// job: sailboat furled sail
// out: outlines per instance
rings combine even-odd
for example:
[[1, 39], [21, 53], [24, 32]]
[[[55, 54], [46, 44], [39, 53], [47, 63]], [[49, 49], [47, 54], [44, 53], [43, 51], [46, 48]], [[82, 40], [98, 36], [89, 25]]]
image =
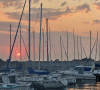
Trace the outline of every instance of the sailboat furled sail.
[[96, 64], [95, 62], [95, 67], [100, 67], [100, 64]]
[[29, 74], [34, 74], [45, 75], [50, 73], [50, 71], [35, 71], [30, 67], [28, 68]]

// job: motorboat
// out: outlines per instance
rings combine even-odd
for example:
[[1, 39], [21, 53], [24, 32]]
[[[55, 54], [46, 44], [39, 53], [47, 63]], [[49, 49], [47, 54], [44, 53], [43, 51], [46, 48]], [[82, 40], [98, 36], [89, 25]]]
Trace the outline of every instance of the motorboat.
[[75, 84], [76, 82], [76, 78], [73, 76], [68, 76], [63, 73], [64, 74], [60, 74], [57, 72], [52, 74], [53, 75], [54, 75], [58, 77], [59, 78], [66, 80], [68, 84]]
[[96, 78], [93, 73], [95, 67], [94, 63], [92, 66], [87, 66], [79, 65], [81, 66], [76, 66], [72, 69], [64, 71], [59, 71], [59, 73], [63, 73], [68, 76], [73, 76], [77, 79], [84, 79], [82, 80], [88, 79], [92, 79], [90, 80], [96, 79]]
[[7, 74], [9, 73], [0, 73], [0, 90], [33, 90], [35, 89], [31, 87], [30, 89], [31, 83], [27, 82], [28, 83], [24, 82], [20, 82], [17, 77], [18, 74], [11, 73]]

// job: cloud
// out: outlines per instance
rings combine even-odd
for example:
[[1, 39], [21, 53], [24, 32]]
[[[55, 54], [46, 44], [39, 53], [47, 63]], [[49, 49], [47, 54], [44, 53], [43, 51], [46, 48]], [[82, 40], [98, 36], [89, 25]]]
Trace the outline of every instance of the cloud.
[[88, 6], [85, 2], [84, 4], [77, 6], [76, 9], [77, 11], [81, 11], [85, 10], [85, 11], [87, 14], [90, 10], [91, 12], [89, 5]]
[[57, 19], [58, 18], [62, 15], [69, 15], [67, 14], [72, 13], [72, 8], [71, 10], [68, 6], [65, 11], [60, 11], [60, 9], [53, 9], [49, 8], [49, 9], [44, 8], [43, 11], [44, 9], [43, 18], [47, 18], [53, 20]]
[[[47, 18], [51, 20], [54, 20], [61, 16], [61, 15], [70, 13], [71, 11], [71, 10], [68, 6], [66, 10], [62, 12], [58, 9], [46, 8], [41, 9], [43, 10], [42, 15], [43, 18]], [[19, 20], [21, 13], [17, 12], [11, 12], [13, 13], [7, 12], [4, 14], [8, 16], [8, 18], [13, 19]], [[32, 13], [31, 16], [31, 20], [34, 21], [35, 21], [38, 13], [37, 12], [38, 10], [40, 15], [40, 13], [39, 8], [32, 7], [34, 8], [31, 8]], [[23, 16], [23, 20], [28, 20], [28, 13], [24, 13]], [[38, 18], [41, 18], [39, 16], [38, 14]]]
[[61, 6], [63, 6], [67, 4], [67, 2], [63, 2], [62, 4], [61, 2]]
[[81, 23], [86, 24], [90, 24], [90, 22], [86, 22], [84, 21]]
[[47, 0], [50, 2], [52, 2], [52, 0]]
[[7, 8], [13, 6], [11, 7], [15, 7], [15, 9], [19, 9], [22, 8], [23, 4], [24, 3], [20, 2], [24, 0], [0, 0], [0, 7]]
[[19, 20], [21, 15], [19, 12], [15, 12], [11, 13], [10, 12], [6, 12], [5, 15], [9, 16], [7, 17], [11, 19], [15, 19]]
[[100, 20], [93, 20], [93, 24], [100, 24]]
[[71, 12], [71, 10], [68, 6], [66, 10], [67, 13]]
[[75, 1], [81, 2], [81, 0], [72, 0]]
[[[4, 33], [5, 34], [9, 33], [10, 28], [10, 24], [11, 26], [12, 32], [15, 33], [17, 29], [18, 25], [18, 22], [0, 22], [0, 31], [1, 29], [0, 34], [3, 34]], [[21, 23], [21, 27], [24, 29], [27, 29], [25, 28], [26, 26]], [[23, 32], [24, 32], [24, 31], [23, 30]], [[1, 32], [2, 32], [3, 33], [1, 33]]]
[[99, 10], [100, 10], [100, 2], [92, 4], [97, 7], [95, 8]]
[[34, 3], [38, 3], [40, 1], [38, 0], [33, 0]]
[[[66, 16], [70, 14], [70, 13], [74, 13], [81, 12], [83, 10], [87, 10], [84, 12], [89, 12], [90, 10], [89, 5], [85, 4], [75, 7], [72, 8], [66, 7], [66, 10], [65, 11], [61, 11], [60, 7], [59, 9], [47, 8], [42, 8], [42, 17], [44, 18], [48, 18], [50, 20], [55, 20], [59, 18], [60, 16], [65, 15]], [[35, 21], [37, 17], [38, 19], [36, 20], [39, 20], [40, 16], [39, 18], [40, 10], [40, 8], [33, 7], [32, 9], [31, 7], [31, 13], [32, 11], [31, 16], [31, 21]], [[14, 19], [19, 20], [21, 15], [21, 13], [17, 12], [7, 12], [3, 15], [5, 15], [10, 19]], [[26, 20], [27, 22], [28, 18], [28, 14], [29, 15], [27, 10], [27, 13], [24, 13], [23, 16], [22, 20]]]
[[53, 20], [57, 19], [59, 17], [61, 17], [59, 16], [65, 13], [66, 12], [55, 11], [57, 12], [52, 12], [48, 11], [48, 12], [43, 13], [43, 18], [47, 18]]

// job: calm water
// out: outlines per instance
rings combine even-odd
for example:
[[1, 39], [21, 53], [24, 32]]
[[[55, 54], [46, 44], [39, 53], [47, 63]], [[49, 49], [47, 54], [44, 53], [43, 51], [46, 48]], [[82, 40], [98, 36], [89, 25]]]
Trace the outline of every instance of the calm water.
[[67, 87], [63, 89], [45, 89], [48, 90], [100, 90], [100, 82], [95, 83], [97, 82], [94, 80], [86, 80], [88, 81], [85, 80], [83, 81], [80, 82], [80, 81], [73, 85], [67, 85]]

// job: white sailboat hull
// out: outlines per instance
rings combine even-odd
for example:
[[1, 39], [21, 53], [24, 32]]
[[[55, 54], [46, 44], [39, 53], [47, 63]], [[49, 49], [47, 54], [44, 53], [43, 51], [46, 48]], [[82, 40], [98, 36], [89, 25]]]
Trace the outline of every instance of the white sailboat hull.
[[54, 88], [52, 89], [57, 88], [63, 88], [67, 86], [65, 85], [60, 81], [42, 81], [38, 83], [42, 84], [45, 88]]
[[32, 77], [28, 78], [23, 77], [25, 78], [20, 78], [20, 80], [25, 82], [30, 81], [30, 82], [35, 81], [35, 80], [46, 88], [63, 88], [67, 86], [68, 84], [67, 80], [51, 80], [53, 79], [49, 80], [51, 79], [47, 80], [43, 80], [43, 78], [37, 78], [40, 80], [36, 80], [36, 79]]
[[75, 84], [76, 82], [76, 78], [74, 77], [67, 77], [66, 79], [68, 82], [68, 84]]

